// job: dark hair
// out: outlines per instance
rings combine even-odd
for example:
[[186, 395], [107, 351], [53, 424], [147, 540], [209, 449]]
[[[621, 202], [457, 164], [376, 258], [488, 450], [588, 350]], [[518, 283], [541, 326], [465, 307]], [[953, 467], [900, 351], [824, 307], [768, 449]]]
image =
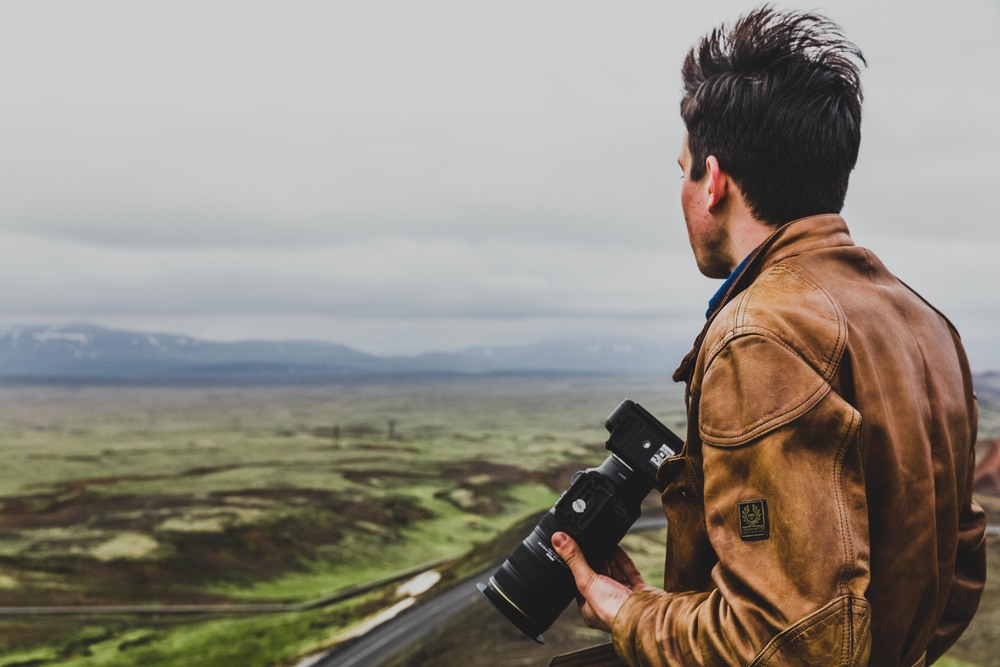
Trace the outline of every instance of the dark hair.
[[739, 186], [755, 218], [774, 225], [819, 213], [840, 213], [859, 150], [862, 98], [859, 63], [866, 64], [860, 49], [844, 37], [838, 25], [815, 13], [780, 12], [766, 5], [740, 17], [731, 28], [724, 25], [712, 31], [687, 53], [682, 69], [684, 92], [680, 110], [687, 129], [692, 178], [699, 181], [705, 173], [705, 159], [712, 154]]

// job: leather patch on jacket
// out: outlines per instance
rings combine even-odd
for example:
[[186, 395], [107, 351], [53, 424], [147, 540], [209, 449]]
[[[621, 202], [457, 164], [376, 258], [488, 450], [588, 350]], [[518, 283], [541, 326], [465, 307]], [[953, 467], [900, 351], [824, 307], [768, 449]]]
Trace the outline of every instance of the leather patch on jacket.
[[766, 500], [743, 501], [738, 504], [740, 531], [740, 537], [745, 541], [750, 541], [768, 539], [770, 528]]

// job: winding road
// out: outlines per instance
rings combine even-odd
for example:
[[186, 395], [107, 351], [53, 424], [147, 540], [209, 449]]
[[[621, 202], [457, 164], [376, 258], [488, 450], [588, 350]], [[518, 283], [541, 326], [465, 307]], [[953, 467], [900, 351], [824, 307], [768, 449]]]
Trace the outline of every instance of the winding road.
[[426, 602], [410, 608], [342, 649], [336, 649], [301, 663], [296, 667], [373, 667], [383, 663], [431, 629], [438, 626], [482, 597], [476, 586], [477, 581], [484, 580], [494, 568], [490, 567], [444, 593]]
[[[475, 584], [486, 579], [499, 564], [494, 564], [433, 599], [410, 608], [344, 647], [339, 646], [326, 653], [307, 659], [295, 667], [375, 667], [385, 662], [429, 631], [465, 609], [470, 604], [484, 599]], [[663, 528], [667, 524], [663, 516], [640, 518], [632, 527], [630, 532], [635, 532]]]

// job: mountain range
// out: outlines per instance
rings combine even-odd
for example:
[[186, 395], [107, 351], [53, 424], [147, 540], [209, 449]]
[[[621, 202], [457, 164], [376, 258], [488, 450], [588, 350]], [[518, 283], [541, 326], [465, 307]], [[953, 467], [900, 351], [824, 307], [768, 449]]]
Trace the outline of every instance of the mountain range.
[[687, 349], [646, 340], [558, 340], [522, 346], [480, 347], [449, 353], [431, 353], [412, 356], [375, 356], [333, 343], [302, 341], [266, 341], [216, 342], [178, 335], [116, 330], [85, 324], [57, 326], [12, 326], [0, 329], [0, 382], [84, 382], [148, 384], [337, 382], [355, 379], [431, 375], [478, 375], [523, 373], [656, 374], [668, 377]]

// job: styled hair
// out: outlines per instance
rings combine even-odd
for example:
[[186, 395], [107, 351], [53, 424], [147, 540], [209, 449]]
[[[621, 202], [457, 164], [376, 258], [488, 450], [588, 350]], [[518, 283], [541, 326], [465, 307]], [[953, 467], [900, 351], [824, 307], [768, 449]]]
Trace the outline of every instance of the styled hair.
[[722, 24], [687, 53], [682, 69], [684, 92], [680, 111], [688, 133], [688, 146], [692, 159], [690, 175], [695, 181], [704, 177], [706, 157], [713, 154], [739, 187], [753, 215], [760, 221], [776, 226], [809, 215], [841, 212], [850, 176], [859, 155], [862, 96], [859, 66], [867, 63], [858, 47], [845, 39], [839, 26], [823, 16], [814, 13], [777, 11], [767, 4], [740, 17], [731, 27]]

